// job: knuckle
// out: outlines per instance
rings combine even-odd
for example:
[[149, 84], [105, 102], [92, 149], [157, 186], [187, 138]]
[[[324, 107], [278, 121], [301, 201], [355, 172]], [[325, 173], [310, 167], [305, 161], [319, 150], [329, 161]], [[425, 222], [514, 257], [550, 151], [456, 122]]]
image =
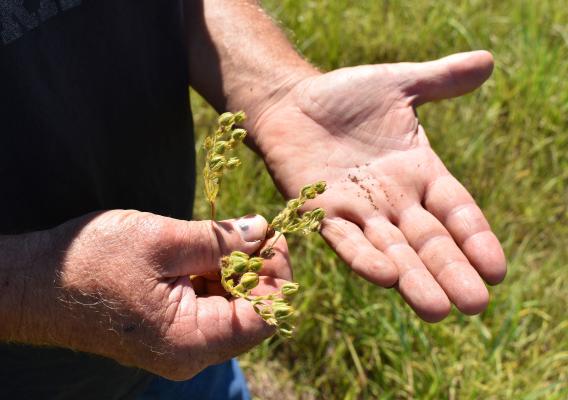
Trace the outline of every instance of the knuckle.
[[188, 223], [188, 230], [189, 230], [187, 242], [188, 250], [194, 254], [199, 254], [199, 256], [205, 265], [211, 265], [216, 264], [220, 255], [220, 245], [218, 236], [214, 225], [212, 221], [202, 221], [196, 222], [192, 221]]

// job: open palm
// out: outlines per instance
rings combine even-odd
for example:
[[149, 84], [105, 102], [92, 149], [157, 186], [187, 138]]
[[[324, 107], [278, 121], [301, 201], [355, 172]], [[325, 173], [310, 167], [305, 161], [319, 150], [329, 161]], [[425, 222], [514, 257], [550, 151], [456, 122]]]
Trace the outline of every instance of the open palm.
[[428, 321], [438, 321], [448, 315], [452, 302], [466, 315], [481, 312], [487, 305], [488, 293], [483, 281], [494, 284], [503, 280], [506, 270], [505, 258], [499, 243], [472, 197], [448, 171], [429, 145], [427, 137], [415, 114], [415, 107], [428, 101], [458, 96], [476, 88], [488, 78], [492, 70], [492, 56], [484, 51], [453, 55], [433, 62], [371, 65], [343, 69], [305, 79], [263, 112], [255, 125], [255, 142], [279, 188], [286, 196], [293, 197], [303, 185], [318, 180], [327, 180], [329, 190], [312, 204], [325, 208], [328, 216], [322, 226], [322, 235], [337, 253], [359, 274], [370, 281], [385, 287], [396, 285], [402, 295], [419, 316]]

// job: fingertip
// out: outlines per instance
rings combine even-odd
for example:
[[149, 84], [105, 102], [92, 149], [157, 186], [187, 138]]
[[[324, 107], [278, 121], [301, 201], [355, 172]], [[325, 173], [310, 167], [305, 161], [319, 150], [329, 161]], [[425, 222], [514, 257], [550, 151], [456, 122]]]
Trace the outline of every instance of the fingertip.
[[399, 275], [398, 270], [395, 265], [390, 262], [381, 263], [373, 268], [377, 272], [374, 274], [376, 278], [376, 283], [382, 287], [387, 288], [391, 288], [395, 286], [398, 281]]
[[504, 252], [496, 236], [489, 230], [484, 232], [480, 232], [467, 238], [462, 245], [463, 250], [470, 261], [474, 266], [484, 280], [491, 285], [497, 285], [503, 281], [507, 272], [507, 264]]
[[492, 263], [492, 267], [486, 268], [482, 276], [487, 283], [491, 285], [496, 285], [501, 283], [505, 278], [507, 274], [507, 262], [506, 257], [503, 250], [501, 246], [499, 245], [496, 250], [493, 259], [489, 261]]
[[265, 238], [268, 228], [268, 223], [264, 217], [258, 214], [250, 215], [244, 217], [229, 221], [240, 236], [243, 241], [249, 243], [257, 243]]
[[484, 285], [482, 289], [477, 289], [475, 293], [466, 294], [462, 295], [459, 299], [455, 300], [455, 304], [458, 309], [463, 313], [467, 315], [475, 315], [479, 314], [485, 310], [489, 302], [489, 293], [486, 287]]
[[443, 320], [448, 316], [451, 311], [451, 303], [447, 298], [441, 297], [422, 305], [421, 310], [417, 310], [417, 315], [426, 322], [431, 323], [435, 323], [439, 322]]
[[489, 52], [485, 50], [471, 51], [472, 59], [470, 66], [472, 74], [476, 75], [476, 78], [479, 83], [480, 84], [486, 81], [491, 75], [493, 71], [494, 66], [494, 62], [493, 55]]
[[426, 322], [433, 323], [443, 320], [451, 312], [451, 303], [448, 297], [442, 289], [425, 268], [416, 268], [409, 271], [400, 278], [398, 286], [399, 291], [408, 303], [415, 311], [418, 316]]
[[490, 52], [483, 50], [478, 50], [469, 52], [456, 54], [456, 59], [452, 66], [453, 74], [460, 78], [469, 79], [470, 81], [468, 86], [475, 87], [479, 86], [489, 78], [493, 72], [494, 62], [493, 56]]

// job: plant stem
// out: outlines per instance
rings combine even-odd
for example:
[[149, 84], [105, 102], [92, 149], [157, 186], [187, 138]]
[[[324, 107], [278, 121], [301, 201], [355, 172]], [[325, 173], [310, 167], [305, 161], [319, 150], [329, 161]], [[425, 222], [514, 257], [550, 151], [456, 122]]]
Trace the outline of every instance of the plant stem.
[[211, 220], [214, 221], [216, 217], [216, 209], [215, 202], [213, 201], [210, 202], [211, 216]]
[[268, 248], [267, 248], [262, 252], [265, 254], [271, 254], [275, 245], [281, 236], [283, 236], [283, 233], [279, 231], [275, 239]]

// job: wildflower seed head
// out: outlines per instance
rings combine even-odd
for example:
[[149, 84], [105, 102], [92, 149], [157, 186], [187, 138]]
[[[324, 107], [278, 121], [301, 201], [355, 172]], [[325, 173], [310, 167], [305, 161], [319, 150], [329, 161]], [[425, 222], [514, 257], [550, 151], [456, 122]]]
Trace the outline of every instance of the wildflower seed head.
[[242, 142], [245, 138], [247, 134], [247, 131], [244, 129], [239, 128], [234, 130], [233, 131], [231, 135], [231, 139], [237, 142]]
[[263, 265], [263, 258], [259, 257], [251, 257], [247, 264], [248, 271], [256, 273], [258, 272], [262, 269]]
[[226, 163], [226, 160], [224, 156], [220, 155], [214, 155], [209, 161], [209, 169], [213, 172], [217, 172], [221, 171], [224, 167]]
[[287, 208], [291, 209], [296, 210], [303, 205], [303, 202], [298, 199], [291, 199], [293, 200], [289, 200], [287, 204]]
[[245, 261], [249, 259], [249, 255], [243, 252], [239, 251], [234, 251], [230, 254], [229, 258], [231, 261], [232, 262], [239, 260], [245, 260]]
[[219, 126], [224, 127], [228, 127], [234, 123], [235, 117], [233, 113], [229, 112], [225, 112], [219, 116], [218, 121]]
[[324, 181], [319, 181], [313, 185], [314, 188], [318, 195], [324, 193], [327, 187], [326, 182]]
[[227, 169], [231, 170], [236, 168], [240, 166], [241, 165], [241, 161], [237, 158], [236, 157], [232, 157], [227, 161], [225, 165]]
[[245, 260], [240, 260], [231, 264], [232, 269], [234, 273], [241, 274], [247, 271], [248, 271], [248, 262]]
[[317, 195], [318, 194], [315, 189], [312, 185], [308, 185], [301, 189], [301, 197], [307, 199], [314, 199]]
[[325, 211], [321, 208], [317, 208], [313, 210], [312, 210], [310, 214], [310, 218], [314, 221], [316, 221], [320, 222], [324, 219], [326, 215]]
[[278, 329], [278, 334], [283, 337], [289, 339], [293, 337], [293, 329], [281, 328], [280, 326]]
[[294, 308], [286, 304], [278, 304], [273, 306], [273, 313], [275, 318], [279, 321], [283, 321], [287, 320], [291, 318], [294, 312]]
[[227, 150], [229, 147], [228, 142], [224, 141], [218, 141], [215, 145], [214, 152], [217, 154], [224, 154]]
[[287, 297], [291, 297], [298, 293], [299, 288], [299, 284], [294, 282], [290, 282], [283, 285], [281, 289], [282, 294]]
[[241, 278], [240, 283], [244, 289], [248, 291], [251, 290], [256, 287], [259, 283], [259, 277], [257, 273], [252, 272], [248, 272], [244, 274], [243, 274]]
[[248, 264], [249, 256], [245, 253], [239, 251], [235, 251], [230, 254], [227, 261], [225, 268], [229, 270], [231, 275], [234, 273], [242, 274], [248, 270]]
[[233, 119], [235, 124], [238, 124], [242, 122], [246, 119], [246, 114], [242, 111], [238, 111], [233, 115]]
[[213, 145], [213, 141], [211, 137], [206, 137], [204, 141], [204, 146], [205, 150], [209, 150], [212, 149]]

